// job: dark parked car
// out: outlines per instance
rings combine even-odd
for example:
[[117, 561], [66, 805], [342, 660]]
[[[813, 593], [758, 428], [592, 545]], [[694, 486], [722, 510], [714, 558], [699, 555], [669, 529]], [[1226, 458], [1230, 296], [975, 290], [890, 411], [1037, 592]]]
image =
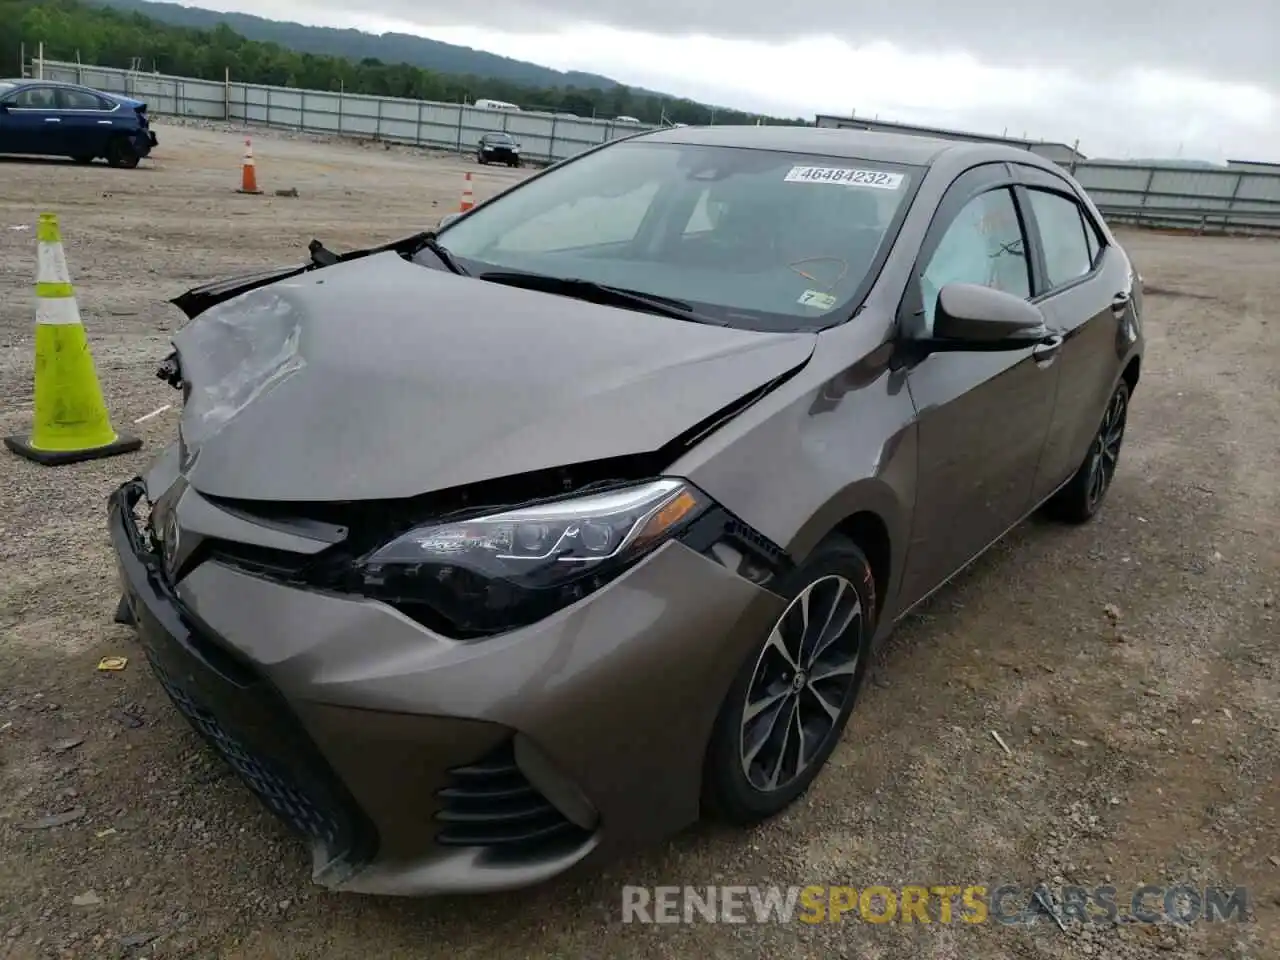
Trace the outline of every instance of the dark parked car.
[[381, 248], [337, 255], [315, 243], [312, 263], [195, 288], [174, 301], [190, 317], [161, 373], [185, 393], [179, 438], [149, 471], [112, 495], [109, 524], [126, 591], [122, 611], [175, 704], [270, 807], [311, 840], [316, 881], [341, 890], [404, 894], [492, 890], [540, 882], [588, 858], [667, 836], [708, 812], [745, 825], [780, 812], [805, 792], [842, 736], [877, 642], [910, 610], [1040, 505], [1070, 523], [1093, 518], [1112, 484], [1143, 351], [1141, 280], [1090, 200], [1063, 170], [1025, 150], [811, 127], [665, 129], [602, 145], [529, 178], [443, 227]]
[[504, 133], [491, 133], [483, 135], [480, 139], [477, 152], [477, 160], [481, 165], [493, 162], [506, 164], [511, 167], [520, 167], [522, 162], [520, 155], [520, 146], [511, 135]]
[[112, 166], [132, 169], [157, 146], [157, 138], [151, 130], [145, 102], [72, 84], [38, 80], [0, 80], [0, 154], [21, 154], [71, 157], [81, 164], [103, 157]]

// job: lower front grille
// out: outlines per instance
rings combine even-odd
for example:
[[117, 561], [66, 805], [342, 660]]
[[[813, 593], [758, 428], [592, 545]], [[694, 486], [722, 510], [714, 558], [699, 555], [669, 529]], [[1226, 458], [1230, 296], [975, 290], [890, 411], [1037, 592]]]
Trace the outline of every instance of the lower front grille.
[[583, 842], [591, 835], [588, 831], [572, 823], [533, 786], [516, 764], [512, 740], [508, 741], [476, 763], [450, 769], [450, 782], [436, 793], [442, 803], [435, 817], [443, 825], [437, 834], [437, 842], [445, 846], [480, 846], [511, 854], [531, 853], [550, 846], [569, 846]]
[[256, 755], [239, 739], [223, 727], [213, 713], [198, 703], [153, 663], [153, 671], [170, 698], [193, 726], [214, 748], [268, 808], [296, 831], [307, 838], [324, 842], [332, 849], [340, 847], [350, 834], [344, 822], [347, 818], [330, 803], [310, 795], [296, 784], [267, 759]]

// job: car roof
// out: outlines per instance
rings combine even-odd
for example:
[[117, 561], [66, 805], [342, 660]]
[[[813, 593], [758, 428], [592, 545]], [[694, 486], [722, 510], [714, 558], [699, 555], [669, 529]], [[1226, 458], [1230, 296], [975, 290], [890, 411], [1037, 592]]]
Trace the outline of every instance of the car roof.
[[648, 132], [628, 139], [680, 144], [733, 147], [820, 155], [841, 158], [929, 167], [934, 165], [945, 155], [950, 161], [971, 158], [975, 161], [1010, 159], [1041, 165], [1039, 158], [1027, 151], [1003, 145], [850, 129], [791, 126], [754, 126], [742, 125], [669, 128]]
[[0, 78], [0, 83], [11, 84], [19, 87], [35, 85], [71, 89], [82, 90], [100, 94], [110, 97], [122, 96], [84, 85], [65, 81], [47, 80], [36, 78]]
[[33, 78], [23, 78], [19, 79], [0, 79], [0, 84], [13, 85], [14, 89], [20, 89], [32, 86], [43, 86], [82, 91], [94, 94], [111, 101], [123, 104], [137, 104], [145, 102], [125, 94], [103, 90], [85, 85], [62, 81], [44, 80]]

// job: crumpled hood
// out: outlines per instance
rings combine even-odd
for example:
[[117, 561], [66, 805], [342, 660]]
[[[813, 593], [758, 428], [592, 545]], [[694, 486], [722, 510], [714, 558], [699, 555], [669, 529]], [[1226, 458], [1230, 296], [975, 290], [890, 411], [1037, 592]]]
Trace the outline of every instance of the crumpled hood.
[[293, 277], [243, 294], [198, 316], [174, 337], [189, 391], [181, 420], [188, 482], [204, 493], [227, 498], [308, 501], [398, 498], [551, 467], [654, 451], [736, 400], [807, 361], [817, 338], [812, 334], [759, 333], [691, 323], [457, 276], [409, 263], [394, 253], [384, 253]]

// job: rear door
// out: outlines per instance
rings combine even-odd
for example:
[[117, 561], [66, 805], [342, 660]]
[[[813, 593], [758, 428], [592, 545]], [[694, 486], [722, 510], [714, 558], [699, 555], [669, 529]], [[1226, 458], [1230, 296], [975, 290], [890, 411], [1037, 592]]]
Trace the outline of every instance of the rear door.
[[1039, 305], [1051, 330], [1063, 338], [1057, 399], [1034, 492], [1035, 499], [1043, 499], [1074, 474], [1083, 461], [1121, 371], [1123, 352], [1118, 350], [1129, 304], [1129, 264], [1122, 252], [1109, 245], [1086, 205], [1080, 202], [1071, 183], [1048, 171], [1027, 165], [1016, 165], [1022, 185], [1018, 188], [1026, 213], [1038, 281], [1033, 301]]
[[[1034, 480], [1053, 413], [1058, 371], [1052, 346], [997, 352], [933, 353], [907, 370], [907, 383], [918, 414], [918, 478], [913, 527], [903, 586], [906, 604], [920, 599], [994, 541], [1030, 509]], [[1015, 178], [1007, 163], [974, 167], [950, 186], [928, 231], [904, 298], [899, 320], [904, 330], [931, 331], [938, 291], [949, 282], [981, 283], [1030, 300], [1034, 289], [1033, 266], [1023, 218], [1016, 199]]]
[[63, 153], [70, 156], [91, 158], [105, 156], [107, 143], [115, 126], [127, 127], [129, 118], [123, 107], [89, 91], [63, 87], [58, 89], [59, 105], [62, 110], [62, 123]]
[[35, 85], [23, 88], [5, 99], [6, 111], [3, 116], [3, 140], [0, 147], [5, 152], [28, 154], [59, 154], [61, 116], [57, 103], [57, 91], [53, 86]]

